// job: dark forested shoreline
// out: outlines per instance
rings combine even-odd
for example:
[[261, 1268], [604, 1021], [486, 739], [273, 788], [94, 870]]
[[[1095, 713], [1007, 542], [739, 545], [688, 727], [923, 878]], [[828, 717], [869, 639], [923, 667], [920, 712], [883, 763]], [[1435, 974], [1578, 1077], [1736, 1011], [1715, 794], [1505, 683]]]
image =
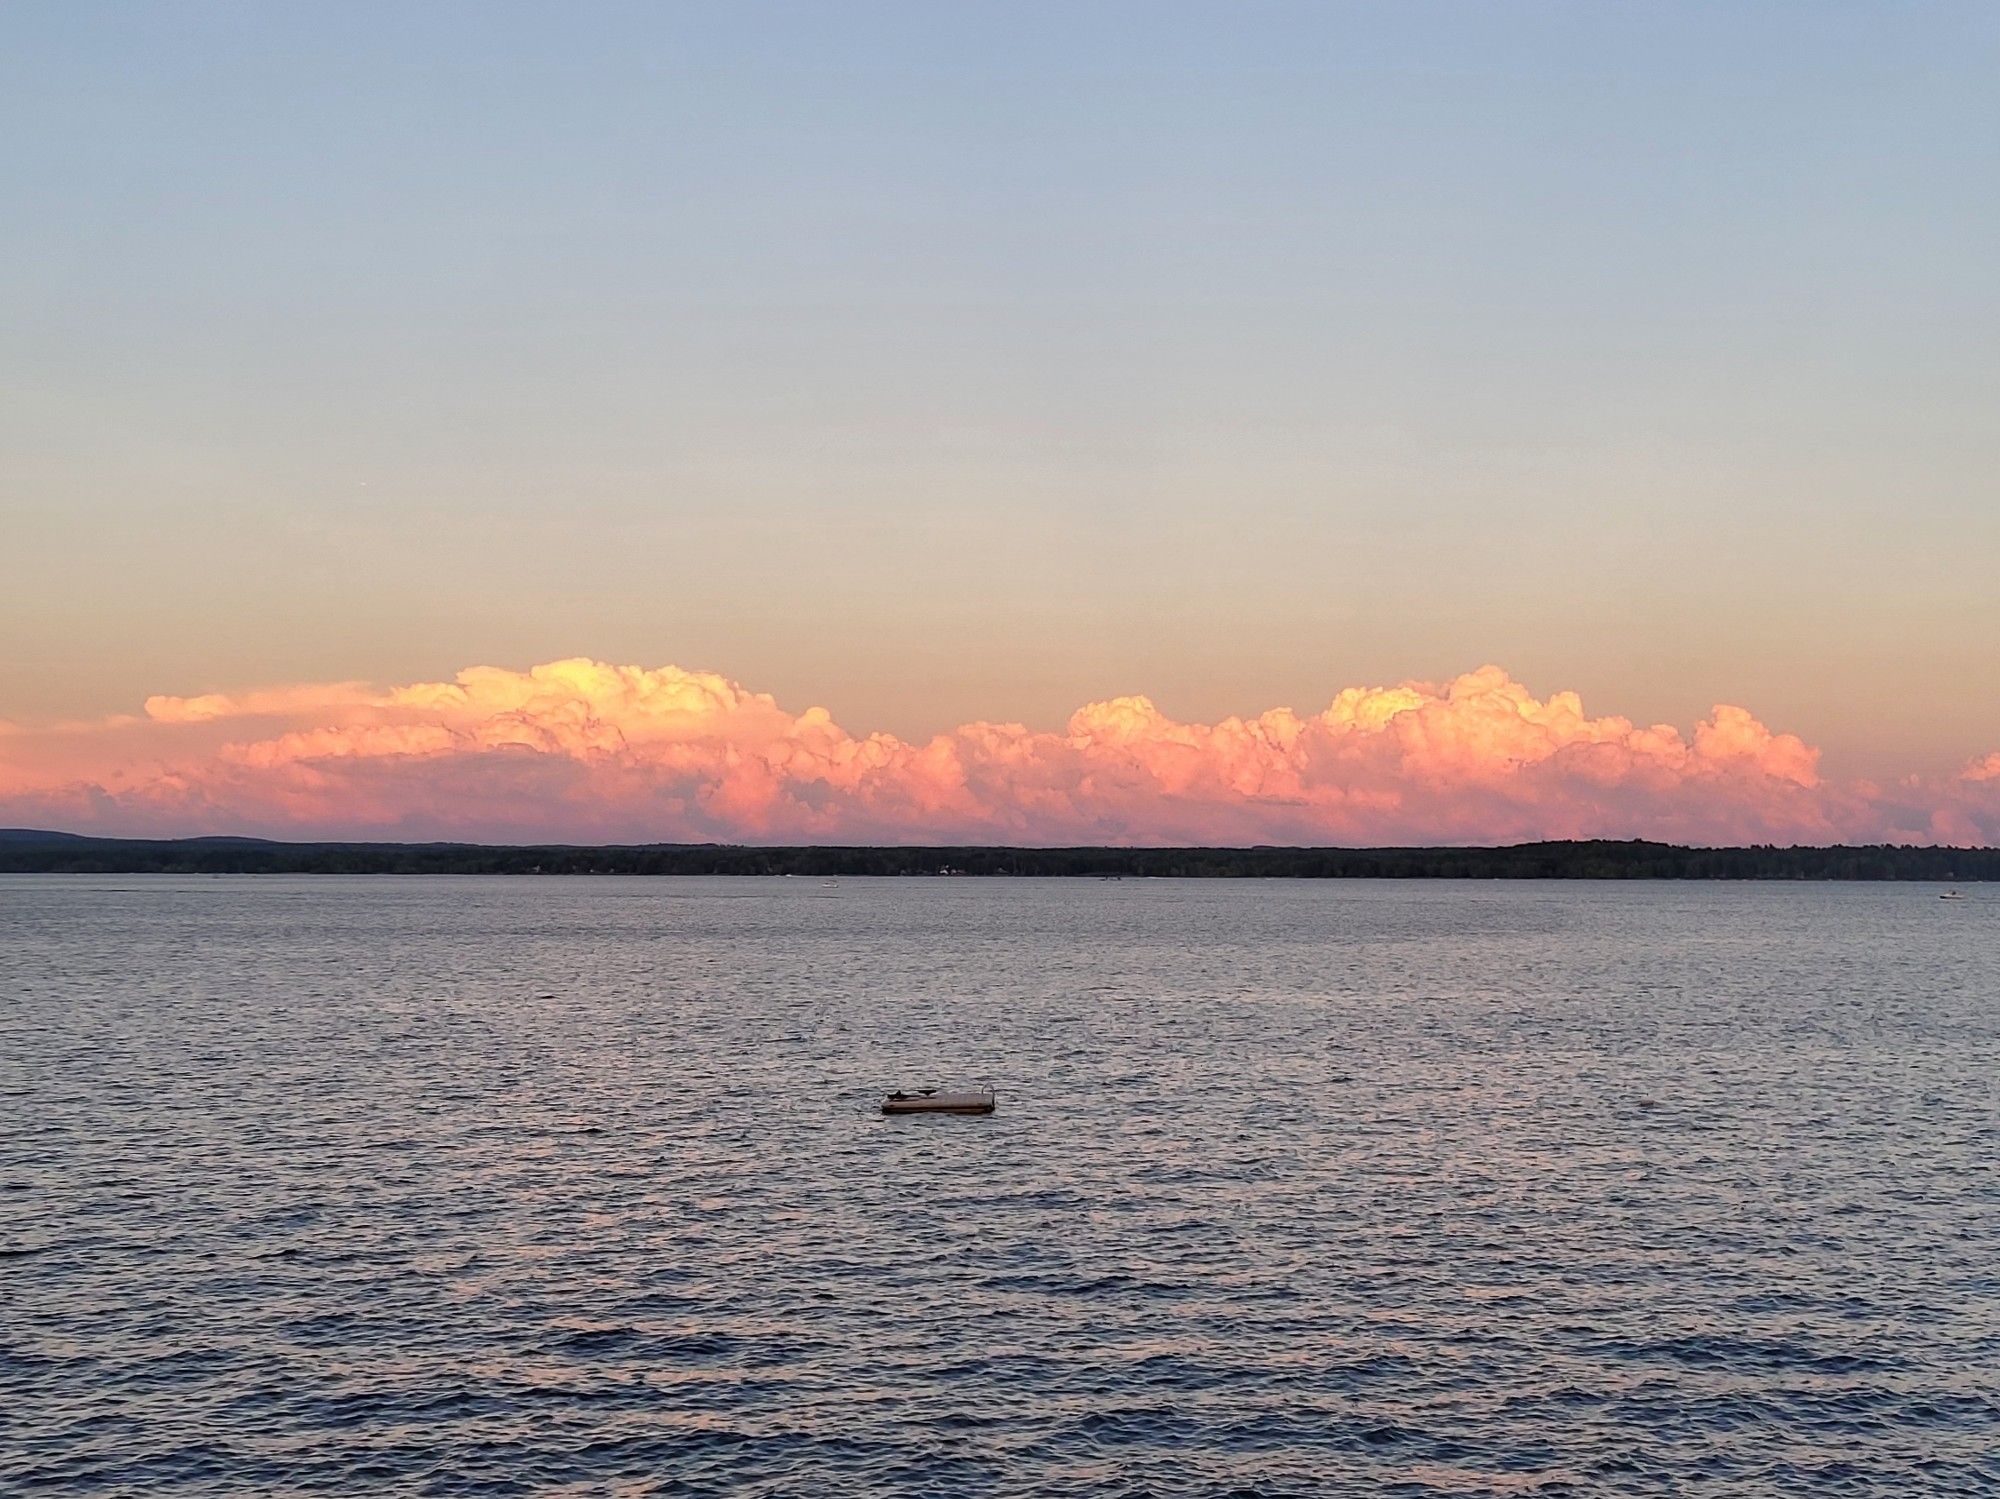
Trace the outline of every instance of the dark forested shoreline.
[[1696, 848], [1638, 841], [1547, 842], [1484, 848], [1255, 848], [767, 847], [731, 845], [499, 846], [437, 843], [281, 842], [233, 838], [154, 840], [106, 839], [32, 830], [0, 830], [0, 872], [220, 874], [224, 873], [909, 876], [1596, 879], [1875, 880], [2000, 881], [2000, 849], [1881, 846]]

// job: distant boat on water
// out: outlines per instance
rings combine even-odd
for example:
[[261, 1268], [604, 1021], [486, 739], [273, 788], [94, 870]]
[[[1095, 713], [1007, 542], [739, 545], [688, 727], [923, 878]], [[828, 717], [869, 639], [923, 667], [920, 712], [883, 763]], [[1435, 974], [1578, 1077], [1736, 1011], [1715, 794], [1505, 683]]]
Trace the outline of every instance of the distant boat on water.
[[1954, 901], [1966, 899], [1962, 891], [1955, 889], [1940, 893], [1938, 898], [1942, 900]]
[[956, 1092], [942, 1092], [937, 1089], [925, 1088], [912, 1093], [898, 1090], [889, 1094], [880, 1106], [883, 1114], [939, 1113], [964, 1114], [992, 1114], [995, 1110], [995, 1096], [991, 1089]]

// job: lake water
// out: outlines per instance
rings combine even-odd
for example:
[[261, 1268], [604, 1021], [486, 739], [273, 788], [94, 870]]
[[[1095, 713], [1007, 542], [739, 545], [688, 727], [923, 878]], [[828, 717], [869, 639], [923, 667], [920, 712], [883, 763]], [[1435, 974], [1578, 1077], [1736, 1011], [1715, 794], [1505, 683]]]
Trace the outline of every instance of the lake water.
[[[1926, 886], [125, 877], [0, 877], [0, 1489], [99, 1494], [1974, 1494], [2000, 1490], [2000, 890], [1944, 903]], [[996, 1116], [884, 1119], [874, 1109], [887, 1086], [959, 1082], [997, 1088]]]

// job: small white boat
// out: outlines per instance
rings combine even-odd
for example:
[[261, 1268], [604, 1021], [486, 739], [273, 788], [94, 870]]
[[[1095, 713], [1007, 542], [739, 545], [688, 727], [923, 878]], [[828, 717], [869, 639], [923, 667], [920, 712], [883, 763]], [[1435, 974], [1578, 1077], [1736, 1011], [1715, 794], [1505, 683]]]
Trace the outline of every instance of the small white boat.
[[948, 1092], [935, 1089], [921, 1089], [911, 1092], [899, 1090], [886, 1095], [880, 1107], [883, 1114], [940, 1113], [983, 1115], [995, 1112], [995, 1095], [991, 1089]]
[[1954, 889], [1942, 893], [1938, 896], [1942, 900], [1961, 900], [1965, 899], [1964, 894], [1960, 891]]

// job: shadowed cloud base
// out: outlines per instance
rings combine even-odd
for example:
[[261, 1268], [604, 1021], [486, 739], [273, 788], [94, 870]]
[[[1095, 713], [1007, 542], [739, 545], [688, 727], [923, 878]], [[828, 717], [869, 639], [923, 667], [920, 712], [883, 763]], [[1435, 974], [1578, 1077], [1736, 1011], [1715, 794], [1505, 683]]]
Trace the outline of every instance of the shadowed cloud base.
[[719, 674], [568, 659], [519, 671], [476, 666], [447, 681], [380, 689], [360, 682], [294, 685], [244, 693], [147, 699], [143, 716], [44, 726], [0, 723], [0, 821], [153, 837], [222, 832], [311, 838], [376, 837], [520, 841], [689, 841], [1042, 844], [1478, 844], [1578, 838], [1645, 838], [1695, 844], [2000, 841], [2000, 751], [1970, 763], [1957, 777], [1838, 783], [1820, 775], [1817, 750], [1738, 707], [1719, 705], [1691, 731], [1588, 715], [1574, 692], [1539, 698], [1493, 665], [1444, 682], [1342, 690], [1318, 713], [1282, 708], [1213, 724], [1175, 722], [1142, 696], [1084, 706], [1060, 733], [976, 721], [917, 745], [884, 734], [853, 735], [816, 706], [797, 713]]

